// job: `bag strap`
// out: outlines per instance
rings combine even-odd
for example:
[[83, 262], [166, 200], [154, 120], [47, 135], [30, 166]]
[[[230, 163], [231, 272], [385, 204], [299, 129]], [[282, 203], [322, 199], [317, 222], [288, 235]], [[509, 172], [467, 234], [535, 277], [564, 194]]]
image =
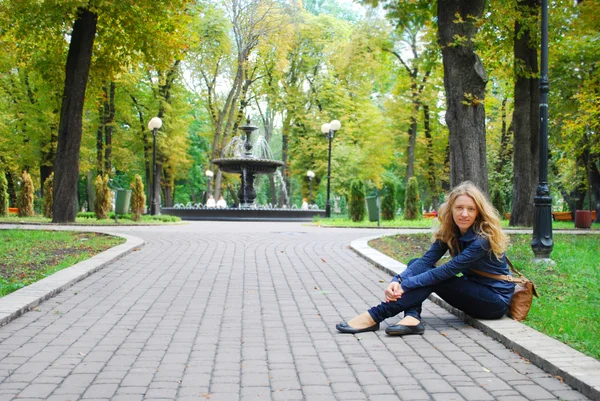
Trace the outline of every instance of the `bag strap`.
[[519, 278], [509, 275], [499, 275], [473, 269], [469, 269], [473, 272], [479, 275], [490, 278], [498, 280], [524, 284], [529, 281], [529, 280], [516, 269], [508, 257], [507, 255], [506, 258], [507, 262], [510, 267], [511, 271], [512, 271], [520, 276]]
[[522, 277], [520, 278], [516, 278], [512, 276], [508, 275], [499, 275], [473, 269], [469, 269], [473, 272], [479, 275], [501, 281], [505, 281], [517, 283], [525, 283], [527, 280]]
[[506, 260], [511, 270], [512, 271], [522, 277], [524, 277], [524, 275], [517, 270], [512, 263], [508, 257], [505, 254]]

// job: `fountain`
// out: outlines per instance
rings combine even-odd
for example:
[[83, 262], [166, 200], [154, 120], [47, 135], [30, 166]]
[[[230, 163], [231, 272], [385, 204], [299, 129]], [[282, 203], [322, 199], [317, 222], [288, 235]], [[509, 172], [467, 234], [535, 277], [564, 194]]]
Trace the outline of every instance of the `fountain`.
[[219, 167], [222, 172], [240, 174], [242, 184], [238, 192], [238, 197], [240, 200], [240, 208], [252, 208], [256, 197], [256, 193], [254, 189], [254, 180], [256, 174], [272, 174], [280, 167], [284, 165], [282, 161], [264, 158], [257, 158], [252, 152], [253, 146], [251, 140], [251, 134], [259, 128], [251, 124], [249, 117], [246, 124], [238, 128], [244, 132], [245, 140], [243, 145], [245, 152], [240, 156], [236, 157], [222, 158], [211, 161]]
[[264, 138], [258, 141], [254, 153], [251, 135], [258, 127], [251, 124], [249, 116], [245, 125], [239, 127], [244, 133], [244, 138], [234, 137], [223, 151], [225, 157], [211, 160], [224, 173], [240, 174], [241, 183], [238, 195], [240, 202], [239, 207], [223, 208], [207, 208], [200, 204], [176, 205], [172, 208], [162, 208], [163, 213], [180, 217], [184, 220], [241, 220], [298, 221], [312, 221], [314, 216], [324, 217], [325, 211], [314, 207], [304, 210], [296, 208], [274, 208], [270, 206], [259, 206], [255, 204], [256, 194], [254, 187], [254, 182], [256, 174], [272, 174], [277, 172], [287, 199], [287, 193], [280, 173], [277, 169], [285, 164], [281, 161], [273, 159], [270, 149]]

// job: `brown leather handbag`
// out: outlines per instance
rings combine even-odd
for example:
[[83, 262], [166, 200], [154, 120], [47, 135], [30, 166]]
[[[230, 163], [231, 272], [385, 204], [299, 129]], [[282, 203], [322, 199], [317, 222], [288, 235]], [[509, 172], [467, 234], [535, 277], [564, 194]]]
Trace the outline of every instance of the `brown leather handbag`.
[[524, 320], [527, 316], [532, 304], [533, 296], [539, 297], [532, 281], [527, 278], [516, 269], [507, 257], [507, 262], [512, 272], [520, 276], [521, 277], [516, 277], [508, 275], [497, 275], [473, 269], [470, 269], [475, 273], [490, 278], [515, 283], [515, 288], [509, 307], [509, 316], [518, 321]]

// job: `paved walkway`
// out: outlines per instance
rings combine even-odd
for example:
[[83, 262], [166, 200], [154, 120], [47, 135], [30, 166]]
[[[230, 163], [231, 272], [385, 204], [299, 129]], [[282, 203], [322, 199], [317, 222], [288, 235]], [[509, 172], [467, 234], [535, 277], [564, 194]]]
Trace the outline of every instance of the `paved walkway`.
[[365, 310], [380, 299], [390, 276], [366, 261], [348, 247], [353, 240], [380, 232], [376, 230], [325, 229], [290, 223], [229, 223], [201, 222], [178, 226], [107, 229], [143, 239], [146, 244], [116, 260], [0, 328], [0, 400], [90, 401], [95, 400], [228, 400], [373, 400], [584, 400], [588, 398], [432, 302], [425, 303], [423, 316], [427, 329], [424, 335], [392, 339], [382, 331], [354, 336], [336, 333], [335, 324]]

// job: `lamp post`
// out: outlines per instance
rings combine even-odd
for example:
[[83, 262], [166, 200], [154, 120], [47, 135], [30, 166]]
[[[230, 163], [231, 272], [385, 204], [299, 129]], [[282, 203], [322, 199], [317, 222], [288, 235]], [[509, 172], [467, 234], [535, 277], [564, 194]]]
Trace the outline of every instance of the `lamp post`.
[[315, 175], [314, 171], [308, 170], [306, 174], [308, 176], [309, 180], [309, 205], [313, 204], [312, 203], [312, 182]]
[[533, 231], [533, 238], [531, 244], [532, 249], [535, 255], [534, 260], [541, 261], [548, 261], [553, 248], [552, 231], [552, 223], [551, 206], [552, 200], [549, 194], [548, 181], [548, 93], [549, 89], [548, 70], [548, 0], [542, 0], [541, 5], [542, 10], [541, 21], [541, 56], [540, 79], [539, 83], [540, 91], [540, 124], [539, 157], [539, 179], [535, 199], [534, 197], [535, 213]]
[[334, 120], [329, 123], [323, 124], [321, 128], [322, 133], [329, 139], [328, 157], [327, 186], [326, 212], [326, 218], [330, 218], [331, 216], [330, 188], [331, 161], [332, 140], [335, 134], [341, 127], [341, 123], [337, 120]]
[[148, 124], [148, 128], [153, 132], [153, 164], [152, 187], [150, 213], [152, 215], [156, 215], [159, 209], [158, 202], [156, 195], [157, 168], [156, 165], [156, 138], [157, 130], [161, 128], [162, 124], [162, 120], [158, 117], [153, 117]]
[[210, 189], [211, 179], [213, 178], [214, 174], [211, 170], [207, 169], [205, 172], [205, 176], [207, 177], [208, 181], [206, 194], [205, 205], [210, 195]]

